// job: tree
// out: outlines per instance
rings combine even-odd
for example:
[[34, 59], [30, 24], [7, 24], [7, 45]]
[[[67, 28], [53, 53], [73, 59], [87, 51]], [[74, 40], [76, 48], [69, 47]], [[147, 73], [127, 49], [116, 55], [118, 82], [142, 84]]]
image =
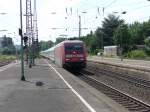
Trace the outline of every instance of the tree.
[[2, 46], [1, 50], [2, 54], [6, 54], [10, 55], [11, 54], [15, 54], [15, 49], [14, 42], [13, 44], [12, 38], [8, 37], [7, 38], [5, 34], [2, 38], [2, 43], [1, 41]]
[[104, 20], [102, 24], [102, 28], [98, 30], [102, 30], [98, 32], [103, 32], [103, 36], [104, 46], [113, 45], [114, 45], [113, 35], [116, 30], [120, 25], [124, 24], [124, 20], [120, 20], [118, 15], [118, 17], [117, 17], [114, 15], [110, 14], [110, 16], [109, 14], [107, 18], [104, 18]]
[[11, 55], [17, 53], [15, 51], [15, 47], [10, 48], [6, 47], [2, 49], [2, 54], [5, 55]]
[[90, 34], [88, 34], [85, 36], [81, 38], [82, 42], [83, 40], [86, 46], [86, 50], [87, 48], [88, 53], [92, 54], [96, 54], [96, 49], [100, 49], [98, 47], [98, 43], [96, 39], [96, 35], [94, 34], [93, 33], [91, 30]]
[[127, 53], [130, 49], [131, 51], [132, 46], [131, 45], [131, 36], [127, 25], [125, 24], [120, 26], [119, 26], [114, 34], [114, 37], [113, 37], [115, 41], [115, 44], [121, 47], [123, 51], [123, 53]]
[[7, 38], [5, 34], [4, 37], [1, 38], [3, 38], [2, 43], [2, 47], [5, 48], [3, 47], [8, 47], [13, 46], [13, 43], [12, 38], [8, 37]]
[[40, 50], [41, 51], [43, 51], [47, 49], [52, 47], [54, 44], [52, 41], [41, 41], [39, 42]]
[[101, 28], [97, 28], [95, 32], [96, 37], [95, 40], [96, 43], [95, 43], [99, 49], [103, 49], [103, 35], [104, 35]]
[[55, 45], [56, 44], [57, 44], [65, 40], [66, 40], [66, 38], [59, 37], [57, 38], [56, 39]]
[[137, 22], [133, 23], [134, 24], [129, 25], [129, 30], [131, 34], [132, 40], [132, 44], [135, 45], [144, 45], [145, 44], [145, 40], [149, 35], [150, 37], [150, 19], [149, 21], [141, 23]]
[[143, 25], [140, 23], [136, 22], [133, 24], [129, 25], [129, 29], [132, 39], [131, 37], [132, 44], [133, 46], [138, 45], [143, 45], [144, 44], [144, 40], [143, 33], [144, 32], [143, 29]]
[[146, 37], [150, 36], [150, 20], [146, 22], [143, 22], [143, 37], [148, 38]]
[[146, 49], [145, 49], [147, 54], [150, 55], [150, 37], [146, 38], [145, 41]]

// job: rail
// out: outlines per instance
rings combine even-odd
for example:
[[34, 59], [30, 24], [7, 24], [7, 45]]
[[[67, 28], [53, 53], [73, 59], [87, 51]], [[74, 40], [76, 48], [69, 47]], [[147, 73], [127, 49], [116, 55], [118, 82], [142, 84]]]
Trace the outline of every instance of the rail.
[[122, 92], [114, 88], [103, 83], [99, 81], [84, 73], [80, 72], [81, 75], [79, 77], [83, 80], [88, 83], [92, 86], [99, 90], [105, 94], [109, 97], [116, 101], [117, 102], [122, 105], [130, 111], [133, 112], [150, 112], [150, 105], [143, 102], [137, 99]]

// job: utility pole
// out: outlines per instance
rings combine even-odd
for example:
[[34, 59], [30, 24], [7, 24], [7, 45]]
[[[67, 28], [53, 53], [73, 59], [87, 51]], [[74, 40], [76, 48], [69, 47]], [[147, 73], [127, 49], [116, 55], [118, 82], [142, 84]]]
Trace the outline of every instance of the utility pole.
[[104, 39], [103, 34], [104, 36], [103, 31], [101, 31], [102, 35], [101, 33], [101, 48], [103, 53], [104, 51], [104, 43], [102, 42], [104, 41], [103, 37]]
[[23, 31], [22, 33], [23, 29], [22, 18], [22, 0], [20, 0], [20, 25], [19, 34], [21, 37], [21, 80], [24, 81], [25, 81], [24, 70], [24, 57], [23, 44]]
[[81, 16], [79, 14], [79, 39], [81, 36]]

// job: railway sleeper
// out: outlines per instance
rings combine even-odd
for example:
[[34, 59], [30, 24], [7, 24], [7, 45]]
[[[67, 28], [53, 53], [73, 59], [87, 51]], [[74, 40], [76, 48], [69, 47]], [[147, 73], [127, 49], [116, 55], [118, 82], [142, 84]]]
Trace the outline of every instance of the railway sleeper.
[[[138, 105], [134, 104], [136, 105], [130, 105], [124, 106], [130, 110], [143, 110], [145, 109], [145, 107]], [[140, 112], [141, 112], [142, 111], [140, 111]]]
[[[125, 103], [121, 102], [123, 103], [119, 103], [126, 107], [130, 106], [131, 105], [136, 105], [132, 102], [129, 102]], [[142, 106], [142, 108], [143, 108], [143, 107]]]
[[143, 112], [150, 112], [150, 108], [148, 109], [141, 111]]
[[114, 99], [120, 102], [129, 102], [127, 103], [131, 102], [133, 102], [127, 99], [123, 99], [119, 98], [118, 99]]

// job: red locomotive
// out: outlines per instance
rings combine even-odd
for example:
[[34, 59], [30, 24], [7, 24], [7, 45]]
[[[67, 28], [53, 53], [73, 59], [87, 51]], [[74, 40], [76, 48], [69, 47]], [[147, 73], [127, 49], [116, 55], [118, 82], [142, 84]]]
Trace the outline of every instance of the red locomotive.
[[64, 41], [55, 46], [54, 47], [42, 52], [41, 54], [46, 57], [52, 59], [50, 60], [54, 60], [55, 63], [61, 67], [68, 67], [75, 68], [73, 67], [78, 68], [76, 67], [81, 68], [85, 68], [86, 66], [86, 53], [85, 46], [83, 42], [78, 40], [66, 40], [68, 41]]

